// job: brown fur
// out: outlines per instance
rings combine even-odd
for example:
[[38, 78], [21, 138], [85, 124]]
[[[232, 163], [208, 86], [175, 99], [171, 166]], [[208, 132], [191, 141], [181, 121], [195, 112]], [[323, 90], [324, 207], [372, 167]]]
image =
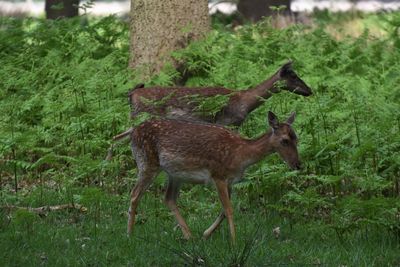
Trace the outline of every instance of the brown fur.
[[275, 115], [270, 111], [269, 116], [269, 123], [272, 129], [257, 139], [246, 139], [241, 137], [236, 133], [221, 126], [205, 123], [200, 123], [165, 119], [148, 121], [133, 129], [131, 135], [132, 149], [138, 168], [138, 180], [131, 194], [131, 201], [128, 224], [128, 233], [131, 233], [134, 222], [135, 212], [138, 202], [144, 191], [151, 183], [155, 176], [161, 171], [165, 171], [170, 176], [166, 194], [166, 203], [174, 214], [186, 238], [189, 238], [191, 234], [189, 228], [177, 209], [176, 202], [179, 192], [179, 188], [182, 183], [206, 183], [211, 182], [216, 185], [224, 210], [211, 227], [203, 234], [207, 237], [214, 231], [226, 214], [229, 223], [232, 237], [234, 240], [235, 234], [232, 215], [233, 211], [229, 200], [231, 185], [241, 179], [247, 167], [259, 161], [269, 154], [276, 152], [286, 161], [291, 168], [298, 169], [300, 165], [297, 150], [297, 138], [291, 126], [294, 120], [294, 113], [286, 123], [279, 123]]
[[[154, 87], [144, 88], [144, 84], [139, 84], [127, 94], [132, 108], [131, 117], [133, 118], [141, 112], [146, 112], [164, 117], [183, 119], [187, 119], [215, 123], [222, 125], [234, 125], [238, 126], [242, 124], [248, 114], [262, 104], [264, 100], [269, 98], [275, 93], [280, 92], [276, 84], [278, 81], [282, 81], [284, 85], [283, 89], [298, 94], [305, 96], [310, 96], [312, 92], [308, 85], [293, 71], [291, 66], [292, 62], [288, 62], [281, 67], [276, 73], [258, 85], [247, 90], [237, 91], [221, 87], [198, 87], [194, 88], [182, 87]], [[221, 95], [230, 95], [228, 104], [224, 107], [214, 116], [210, 114], [195, 113], [196, 103], [188, 101], [187, 96], [195, 96], [210, 97]], [[132, 127], [126, 131], [114, 137], [114, 141], [126, 138], [132, 130]], [[161, 101], [163, 104], [155, 105], [150, 105], [144, 102], [144, 98], [151, 101]], [[114, 145], [111, 145], [108, 151], [107, 160], [112, 159], [112, 152]]]
[[[291, 68], [291, 61], [284, 65], [273, 75], [265, 81], [254, 87], [246, 90], [240, 91], [233, 90], [221, 87], [198, 87], [194, 88], [182, 87], [158, 87], [160, 86], [145, 88], [142, 86], [129, 92], [128, 96], [131, 104], [132, 110], [131, 116], [134, 117], [141, 112], [147, 112], [155, 115], [164, 116], [171, 118], [184, 118], [194, 120], [221, 124], [222, 125], [235, 125], [239, 126], [245, 119], [248, 114], [263, 103], [262, 99], [268, 99], [274, 93], [280, 92], [277, 86], [278, 81], [283, 82], [283, 89], [289, 91], [305, 96], [311, 95], [312, 91], [298, 76]], [[195, 112], [196, 104], [188, 100], [186, 96], [193, 96], [210, 97], [220, 95], [230, 95], [228, 104], [224, 107], [214, 116], [210, 114], [199, 114]], [[144, 98], [151, 101], [162, 101], [163, 103], [159, 105], [152, 105], [144, 102]]]

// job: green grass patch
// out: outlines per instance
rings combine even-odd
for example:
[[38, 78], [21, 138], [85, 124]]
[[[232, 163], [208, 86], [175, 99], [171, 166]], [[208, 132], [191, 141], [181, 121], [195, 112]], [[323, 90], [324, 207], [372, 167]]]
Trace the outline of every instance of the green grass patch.
[[[193, 266], [279, 266], [283, 265], [296, 266], [316, 265], [327, 266], [392, 266], [400, 263], [399, 251], [400, 247], [398, 237], [386, 231], [381, 231], [378, 227], [362, 228], [340, 237], [331, 229], [319, 223], [312, 223], [305, 225], [293, 224], [276, 213], [258, 209], [250, 206], [235, 205], [235, 220], [238, 238], [236, 246], [231, 247], [228, 226], [226, 222], [207, 240], [202, 239], [202, 233], [215, 219], [220, 208], [216, 195], [207, 189], [194, 190], [198, 198], [189, 199], [183, 195], [181, 210], [193, 232], [194, 236], [190, 241], [184, 240], [180, 230], [175, 228], [174, 219], [162, 202], [161, 193], [157, 194], [148, 191], [139, 205], [137, 223], [132, 237], [128, 238], [125, 234], [126, 229], [128, 200], [126, 196], [112, 196], [93, 189], [83, 191], [77, 188], [74, 195], [80, 194], [83, 204], [85, 196], [90, 195], [86, 212], [72, 211], [49, 212], [46, 217], [40, 217], [35, 214], [18, 211], [10, 213], [1, 213], [2, 217], [7, 216], [0, 229], [0, 255], [2, 259], [2, 266], [36, 266], [40, 265], [55, 266], [119, 266], [123, 265], [156, 266], [186, 265]], [[204, 205], [214, 207], [207, 210], [187, 208], [197, 205], [199, 198]], [[272, 232], [277, 227], [281, 228], [279, 237]], [[63, 201], [60, 194], [53, 202]], [[234, 203], [239, 196], [234, 195]]]

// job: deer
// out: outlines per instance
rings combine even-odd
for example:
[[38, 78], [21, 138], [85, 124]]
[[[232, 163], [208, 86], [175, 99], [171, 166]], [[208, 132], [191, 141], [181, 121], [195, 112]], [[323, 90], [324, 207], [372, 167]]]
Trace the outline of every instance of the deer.
[[[308, 86], [292, 69], [292, 62], [290, 61], [279, 68], [277, 72], [266, 80], [252, 88], [245, 90], [238, 91], [221, 87], [197, 87], [193, 88], [185, 87], [162, 87], [158, 86], [145, 88], [143, 84], [139, 84], [127, 94], [132, 108], [131, 117], [133, 118], [143, 111], [152, 114], [169, 118], [186, 119], [209, 122], [224, 125], [229, 125], [240, 126], [243, 122], [248, 114], [261, 105], [265, 100], [269, 98], [274, 94], [280, 92], [279, 82], [282, 82], [282, 89], [301, 95], [306, 96], [312, 95], [312, 91]], [[196, 112], [197, 105], [196, 101], [190, 101], [190, 96], [198, 96], [201, 98], [213, 97], [218, 95], [226, 95], [229, 99], [226, 106], [222, 107], [215, 115]], [[163, 102], [161, 104], [151, 105], [155, 101]]]
[[[279, 93], [281, 89], [301, 95], [306, 97], [312, 95], [312, 91], [308, 85], [295, 73], [292, 67], [292, 60], [279, 67], [275, 74], [259, 84], [249, 89], [238, 91], [221, 87], [197, 87], [193, 88], [185, 87], [162, 87], [158, 86], [145, 88], [143, 84], [139, 84], [127, 94], [131, 108], [131, 118], [134, 118], [142, 112], [146, 112], [155, 115], [169, 118], [193, 120], [226, 125], [240, 126], [244, 121], [249, 113], [261, 105], [274, 94]], [[196, 112], [196, 101], [190, 101], [190, 97], [199, 96], [205, 98], [218, 96], [219, 95], [224, 95], [228, 97], [227, 105], [222, 107], [215, 115]], [[130, 127], [129, 129], [113, 137], [113, 142], [127, 138], [133, 130]], [[112, 159], [112, 152], [115, 145], [113, 143], [108, 150], [106, 160]], [[154, 106], [150, 103], [156, 101], [163, 102]], [[278, 86], [281, 82], [282, 87]]]
[[165, 203], [174, 215], [185, 239], [189, 239], [192, 235], [188, 226], [178, 210], [177, 203], [180, 187], [183, 183], [200, 184], [214, 184], [218, 193], [223, 209], [213, 224], [204, 232], [203, 237], [208, 238], [226, 217], [229, 225], [231, 240], [235, 243], [235, 228], [233, 218], [233, 209], [230, 199], [233, 184], [238, 182], [243, 178], [246, 168], [275, 152], [288, 164], [291, 169], [298, 170], [301, 166], [297, 149], [297, 138], [292, 126], [295, 119], [295, 113], [291, 114], [285, 122], [279, 122], [277, 117], [271, 110], [268, 114], [268, 123], [271, 128], [258, 138], [252, 139], [243, 138], [236, 132], [220, 125], [200, 122], [162, 118], [149, 120], [136, 127], [130, 132], [131, 140], [131, 147], [138, 169], [138, 179], [131, 192], [128, 217], [127, 233], [130, 237], [135, 221], [135, 216], [139, 201], [145, 191], [150, 185], [159, 172], [164, 171], [168, 177], [168, 182], [165, 195]]

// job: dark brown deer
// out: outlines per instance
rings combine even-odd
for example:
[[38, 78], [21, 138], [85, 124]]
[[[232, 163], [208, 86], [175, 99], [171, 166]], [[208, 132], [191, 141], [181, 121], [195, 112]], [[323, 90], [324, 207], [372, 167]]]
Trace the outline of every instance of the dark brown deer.
[[[266, 80], [255, 87], [245, 90], [237, 91], [221, 87], [199, 87], [195, 88], [181, 87], [154, 87], [144, 88], [144, 84], [139, 84], [132, 90], [128, 94], [129, 100], [132, 110], [131, 114], [132, 118], [144, 111], [145, 112], [164, 117], [180, 119], [187, 119], [215, 123], [223, 125], [241, 125], [249, 113], [258, 107], [267, 99], [282, 89], [304, 96], [308, 96], [312, 95], [312, 91], [298, 75], [292, 70], [292, 62], [290, 61], [283, 65], [276, 73]], [[227, 95], [229, 98], [227, 105], [214, 115], [197, 112], [197, 105], [196, 101], [191, 101], [191, 97], [197, 96], [205, 98], [218, 96], [216, 95]], [[120, 140], [130, 135], [132, 127], [126, 131], [114, 137], [113, 140]], [[108, 151], [107, 159], [111, 159], [114, 145], [111, 145]], [[158, 102], [162, 102], [154, 105], [150, 103]], [[278, 86], [279, 81], [283, 87]]]
[[212, 124], [165, 119], [147, 121], [132, 130], [131, 135], [131, 145], [138, 169], [138, 180], [131, 193], [131, 201], [129, 210], [128, 229], [128, 235], [131, 234], [135, 219], [136, 208], [142, 195], [160, 171], [165, 171], [168, 175], [168, 184], [165, 197], [166, 204], [173, 213], [186, 239], [192, 236], [188, 226], [178, 210], [176, 202], [178, 197], [180, 185], [184, 183], [205, 184], [212, 183], [216, 186], [223, 209], [217, 219], [203, 234], [207, 239], [227, 216], [232, 240], [235, 241], [235, 230], [233, 220], [233, 209], [230, 201], [231, 185], [241, 179], [247, 167], [259, 161], [269, 154], [277, 152], [284, 161], [293, 169], [300, 169], [300, 163], [297, 150], [297, 137], [291, 126], [295, 118], [294, 112], [285, 123], [279, 123], [277, 117], [270, 111], [267, 118], [272, 129], [259, 138], [252, 140], [242, 138], [236, 133], [221, 126]]
[[[147, 112], [152, 114], [169, 118], [197, 120], [224, 125], [233, 125], [238, 126], [242, 124], [248, 114], [262, 104], [264, 100], [269, 98], [275, 93], [280, 91], [278, 82], [282, 83], [282, 89], [304, 96], [309, 96], [313, 93], [311, 90], [292, 69], [292, 62], [288, 62], [281, 67], [275, 74], [260, 84], [247, 90], [237, 91], [221, 87], [199, 87], [195, 88], [181, 87], [152, 87], [144, 88], [143, 84], [139, 85], [128, 94], [132, 109], [131, 117], [134, 117], [142, 112]], [[201, 98], [213, 97], [219, 95], [228, 95], [229, 99], [227, 105], [223, 107], [215, 115], [198, 112], [197, 107], [198, 103], [195, 101], [191, 101], [191, 96], [197, 96]], [[151, 104], [157, 101], [162, 102], [157, 104]]]

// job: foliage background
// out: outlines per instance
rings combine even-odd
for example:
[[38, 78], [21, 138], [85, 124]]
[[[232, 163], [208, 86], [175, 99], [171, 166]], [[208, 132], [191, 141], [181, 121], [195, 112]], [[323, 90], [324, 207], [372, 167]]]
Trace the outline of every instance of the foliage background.
[[[244, 222], [240, 214], [272, 214], [272, 219], [290, 228], [297, 227], [319, 229], [333, 234], [339, 241], [361, 233], [367, 240], [369, 233], [387, 233], [387, 240], [398, 240], [388, 246], [398, 248], [400, 235], [400, 89], [400, 38], [399, 34], [400, 16], [396, 13], [366, 16], [360, 15], [361, 19], [379, 21], [380, 37], [366, 30], [356, 37], [329, 31], [329, 26], [355, 18], [351, 16], [318, 13], [312, 26], [293, 25], [281, 30], [274, 29], [268, 20], [232, 30], [216, 22], [208, 38], [173, 54], [190, 75], [187, 86], [206, 86], [217, 85], [239, 90], [251, 87], [267, 78], [288, 59], [294, 60], [294, 69], [313, 88], [314, 96], [307, 98], [284, 92], [275, 95], [250, 115], [239, 131], [244, 136], [251, 138], [261, 134], [267, 129], [266, 112], [271, 109], [285, 119], [293, 110], [298, 113], [295, 128], [300, 139], [299, 151], [305, 168], [302, 172], [290, 172], [277, 156], [269, 157], [248, 170], [245, 181], [235, 186], [236, 196], [234, 201], [239, 224]], [[84, 229], [89, 223], [95, 225], [89, 231], [91, 236], [98, 234], [98, 223], [113, 223], [113, 218], [106, 217], [118, 207], [118, 215], [126, 210], [128, 193], [137, 176], [128, 145], [120, 145], [112, 162], [104, 161], [111, 137], [130, 126], [127, 93], [137, 82], [136, 75], [127, 69], [128, 55], [128, 31], [126, 23], [112, 16], [100, 19], [79, 19], [52, 21], [31, 18], [23, 19], [0, 18], [0, 192], [2, 205], [38, 206], [71, 202], [86, 204], [90, 208], [85, 221], [79, 221]], [[212, 189], [188, 186], [184, 189], [180, 200], [188, 215], [194, 214], [200, 218], [213, 218], [219, 210], [219, 203]], [[15, 213], [2, 212], [1, 234], [15, 240], [17, 233], [35, 232], [31, 225], [39, 224], [30, 214], [19, 211]], [[145, 198], [140, 215], [145, 222], [154, 216], [173, 224], [166, 209], [160, 209], [164, 180], [163, 174], [151, 188], [151, 197]], [[146, 85], [171, 85], [181, 75], [168, 65], [160, 74], [147, 81]], [[233, 263], [247, 258], [245, 253], [229, 251]], [[187, 254], [203, 255], [202, 260], [207, 259], [198, 248], [189, 251], [183, 247], [179, 248]], [[52, 217], [44, 223], [49, 228], [61, 223], [57, 218]], [[385, 264], [400, 260], [392, 255]], [[244, 251], [253, 243], [244, 241]], [[117, 232], [124, 232], [120, 222]], [[206, 227], [196, 223], [196, 229]], [[311, 261], [308, 256], [301, 260]]]

